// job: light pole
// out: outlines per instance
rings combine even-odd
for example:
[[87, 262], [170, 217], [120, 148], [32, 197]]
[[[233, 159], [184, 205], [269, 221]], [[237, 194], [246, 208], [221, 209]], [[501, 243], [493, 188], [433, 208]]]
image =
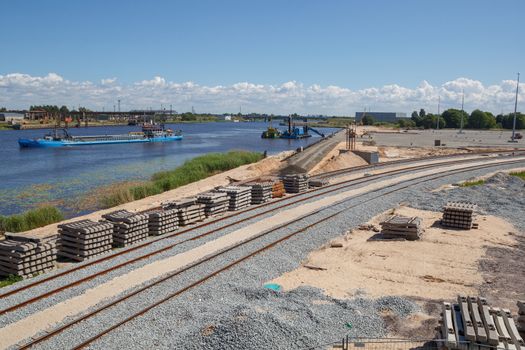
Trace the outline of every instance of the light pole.
[[438, 106], [437, 121], [437, 130], [439, 130], [440, 116], [440, 94], [438, 97]]
[[513, 124], [512, 139], [511, 137], [512, 142], [516, 142], [515, 139], [515, 130], [516, 126], [517, 108], [518, 96], [519, 88], [519, 80], [520, 74], [518, 71], [517, 76], [516, 97], [515, 98], [515, 106], [514, 113]]
[[460, 129], [459, 133], [463, 133], [463, 124], [464, 108], [464, 91], [462, 88], [462, 96], [461, 119]]

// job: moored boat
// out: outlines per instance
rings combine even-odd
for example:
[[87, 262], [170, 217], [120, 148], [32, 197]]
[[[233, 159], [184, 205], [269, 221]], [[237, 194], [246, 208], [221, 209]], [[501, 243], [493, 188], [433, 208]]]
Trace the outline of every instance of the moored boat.
[[165, 129], [163, 125], [149, 124], [144, 124], [142, 128], [142, 132], [131, 132], [127, 134], [119, 135], [104, 135], [76, 136], [70, 135], [66, 129], [59, 130], [55, 128], [54, 132], [46, 135], [42, 138], [32, 139], [26, 139], [20, 138], [18, 141], [20, 147], [45, 148], [92, 145], [109, 144], [140, 143], [157, 142], [165, 142], [181, 140], [183, 137], [181, 131], [174, 131], [170, 129]]

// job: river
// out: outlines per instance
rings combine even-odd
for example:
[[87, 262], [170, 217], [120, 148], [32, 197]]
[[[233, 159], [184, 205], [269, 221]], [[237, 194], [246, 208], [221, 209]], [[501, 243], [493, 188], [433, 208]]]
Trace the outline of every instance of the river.
[[[154, 172], [172, 169], [181, 164], [186, 160], [210, 152], [225, 152], [231, 150], [266, 151], [271, 154], [306, 146], [320, 138], [316, 135], [304, 140], [263, 139], [259, 136], [268, 124], [261, 122], [248, 122], [244, 123], [222, 122], [218, 123], [166, 124], [173, 129], [182, 129], [184, 137], [181, 141], [162, 143], [104, 145], [55, 148], [19, 148], [17, 138], [36, 138], [41, 137], [50, 130], [14, 130], [0, 131], [0, 147], [2, 151], [0, 177], [0, 215], [10, 215], [44, 204], [54, 205], [62, 209], [67, 216], [87, 212], [78, 208], [78, 199], [97, 188], [117, 182], [148, 179]], [[113, 126], [109, 127], [72, 128], [68, 131], [73, 135], [88, 135], [125, 134], [131, 131], [140, 131], [138, 127], [128, 126]], [[322, 129], [325, 134], [337, 131], [337, 129]]]

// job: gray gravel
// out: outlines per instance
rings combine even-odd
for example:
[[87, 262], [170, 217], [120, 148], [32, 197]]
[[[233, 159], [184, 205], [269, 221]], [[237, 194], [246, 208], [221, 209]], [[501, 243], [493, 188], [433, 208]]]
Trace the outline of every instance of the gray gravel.
[[515, 176], [511, 176], [505, 173], [501, 172], [489, 178], [484, 185], [480, 185], [468, 187], [457, 187], [451, 190], [431, 193], [417, 193], [410, 201], [411, 205], [417, 208], [428, 210], [440, 211], [443, 205], [449, 200], [456, 201], [469, 201], [478, 204], [481, 213], [485, 213], [505, 218], [509, 220], [521, 230], [525, 230], [524, 220], [523, 216], [525, 212], [525, 181]]
[[[418, 204], [439, 199], [441, 207], [444, 197], [427, 191], [443, 184], [456, 182], [491, 171], [491, 168], [467, 173], [444, 177], [429, 184], [421, 185], [375, 200], [341, 214], [331, 222], [319, 225], [262, 254], [220, 275], [203, 285], [150, 311], [145, 315], [114, 331], [95, 344], [92, 348], [119, 348], [125, 340], [127, 348], [249, 348], [248, 344], [256, 344], [256, 348], [301, 348], [337, 340], [349, 331], [362, 336], [384, 336], [385, 327], [379, 314], [382, 308], [389, 307], [402, 318], [415, 310], [416, 305], [402, 298], [384, 299], [373, 301], [362, 297], [350, 300], [333, 300], [322, 295], [319, 291], [306, 288], [286, 293], [269, 291], [261, 287], [265, 282], [297, 267], [309, 252], [373, 216], [409, 199], [415, 199]], [[126, 304], [128, 306], [102, 314], [98, 317], [45, 344], [44, 348], [67, 348], [88, 337], [95, 328], [110, 325], [121, 316], [128, 315], [139, 307], [152, 302], [194, 279], [207, 269], [222, 266], [233, 258], [234, 254], [214, 259], [215, 265], [210, 264], [183, 274]], [[300, 224], [294, 224], [267, 238], [267, 242], [316, 220], [310, 217]], [[236, 250], [237, 257], [245, 254], [249, 247], [243, 247]], [[323, 212], [324, 216], [344, 206], [334, 206]], [[354, 327], [350, 330], [344, 325], [350, 321]], [[40, 307], [34, 305], [28, 308], [33, 312]], [[253, 247], [264, 243], [265, 239], [260, 239]], [[59, 300], [63, 300], [64, 295], [57, 295]], [[446, 198], [454, 191], [447, 191]], [[201, 240], [193, 244], [203, 244]], [[189, 245], [180, 248], [188, 249]], [[358, 200], [365, 200], [366, 196]]]

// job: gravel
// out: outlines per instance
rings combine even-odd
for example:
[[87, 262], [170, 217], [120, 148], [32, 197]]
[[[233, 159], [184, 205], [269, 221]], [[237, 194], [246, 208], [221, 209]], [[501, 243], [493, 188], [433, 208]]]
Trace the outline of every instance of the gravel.
[[518, 177], [509, 175], [507, 173], [499, 172], [493, 176], [486, 180], [485, 184], [467, 187], [456, 187], [452, 190], [428, 193], [417, 193], [410, 201], [411, 206], [422, 209], [427, 210], [441, 211], [442, 206], [448, 201], [468, 201], [477, 204], [481, 212], [505, 218], [509, 220], [521, 230], [525, 230], [525, 223], [523, 217], [523, 213], [525, 213], [525, 181]]
[[[418, 310], [417, 305], [404, 298], [392, 297], [370, 300], [364, 295], [348, 300], [337, 300], [324, 296], [321, 291], [304, 287], [290, 292], [275, 292], [262, 288], [263, 283], [297, 267], [309, 252], [374, 216], [400, 203], [408, 201], [416, 206], [429, 205], [428, 209], [438, 209], [455, 195], [456, 190], [478, 190], [474, 187], [461, 188], [439, 193], [428, 191], [444, 184], [458, 182], [472, 176], [479, 176], [492, 170], [484, 169], [466, 173], [443, 177], [428, 184], [421, 184], [381, 198], [371, 200], [377, 193], [364, 196], [346, 204], [366, 201], [363, 205], [344, 212], [328, 222], [318, 225], [267, 251], [223, 273], [187, 293], [153, 309], [144, 315], [119, 328], [92, 345], [92, 348], [117, 348], [125, 341], [128, 348], [216, 348], [235, 349], [254, 348], [283, 349], [307, 347], [339, 340], [345, 334], [374, 337], [385, 336], [386, 328], [380, 314], [387, 308], [400, 317], [404, 317]], [[126, 307], [112, 309], [44, 344], [41, 348], [65, 348], [70, 347], [119, 319], [188, 283], [206, 271], [223, 266], [236, 256], [243, 256], [247, 251], [317, 220], [319, 218], [307, 218], [302, 223], [292, 224], [270, 236], [238, 249], [227, 257], [216, 257], [214, 262], [194, 269], [162, 284], [126, 303]], [[323, 217], [341, 209], [346, 205], [336, 205], [322, 212]], [[504, 192], [494, 191], [495, 200], [504, 201]], [[44, 301], [41, 306], [33, 305], [27, 308], [33, 312], [49, 303]], [[179, 247], [185, 250], [204, 241], [199, 241]], [[121, 274], [139, 265], [123, 268]], [[66, 294], [61, 294], [56, 296], [61, 302]], [[353, 325], [351, 330], [346, 325], [347, 321]], [[520, 220], [517, 214], [507, 214]], [[500, 165], [499, 169], [512, 167]], [[103, 280], [107, 280], [112, 275], [106, 275]], [[231, 232], [235, 227], [221, 233]], [[497, 193], [502, 193], [502, 197], [497, 197]], [[2, 321], [9, 319], [3, 316]]]

